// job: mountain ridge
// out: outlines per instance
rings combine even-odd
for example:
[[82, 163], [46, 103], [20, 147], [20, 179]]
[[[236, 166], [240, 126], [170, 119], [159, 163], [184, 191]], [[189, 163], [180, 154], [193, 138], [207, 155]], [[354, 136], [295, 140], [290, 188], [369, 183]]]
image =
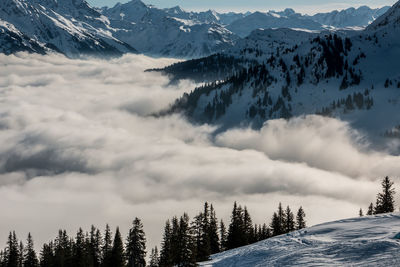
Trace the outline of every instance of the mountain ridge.
[[[238, 34], [244, 37], [242, 30], [236, 30], [231, 26], [257, 15], [266, 16], [274, 22], [263, 24], [263, 28], [282, 27], [288, 27], [307, 28], [320, 31], [326, 28], [311, 17], [297, 13], [292, 9], [287, 9], [279, 12], [275, 11], [270, 11], [266, 13], [219, 13], [212, 10], [201, 12], [186, 11], [178, 6], [170, 8], [160, 9], [154, 6], [148, 5], [139, 0], [133, 0], [124, 4], [117, 4], [113, 7], [97, 9], [92, 7], [84, 0], [63, 0], [59, 1], [51, 0], [5, 0], [0, 3], [0, 19], [9, 26], [6, 31], [3, 26], [4, 35], [1, 40], [0, 52], [9, 53], [20, 51], [47, 53], [52, 51], [59, 52], [71, 57], [87, 54], [102, 56], [106, 55], [117, 56], [126, 53], [137, 52], [152, 56], [162, 56], [184, 58], [198, 58], [230, 50], [243, 39]], [[260, 22], [242, 25], [247, 34], [257, 29], [257, 25]], [[353, 13], [360, 9], [351, 9], [346, 16], [354, 17]], [[364, 14], [378, 11], [368, 8], [364, 8]], [[299, 25], [298, 22], [308, 22], [308, 25]], [[25, 38], [14, 38], [10, 36], [21, 36]]]

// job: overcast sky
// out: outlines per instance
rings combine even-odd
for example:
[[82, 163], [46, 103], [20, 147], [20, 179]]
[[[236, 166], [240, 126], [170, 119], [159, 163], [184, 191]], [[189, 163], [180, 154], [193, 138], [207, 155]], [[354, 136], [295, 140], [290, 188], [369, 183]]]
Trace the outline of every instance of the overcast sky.
[[[311, 14], [311, 13], [322, 12], [350, 7], [357, 7], [363, 5], [367, 5], [371, 7], [377, 7], [394, 4], [397, 0], [348, 0], [344, 1], [330, 0], [320, 1], [322, 0], [282, 0], [278, 1], [266, 0], [262, 1], [258, 0], [200, 0], [145, 0], [143, 2], [154, 5], [158, 7], [170, 7], [178, 5], [188, 10], [203, 10], [214, 9], [220, 11], [237, 11], [272, 10], [270, 9], [279, 10], [290, 7], [299, 12]], [[99, 6], [113, 6], [115, 3], [120, 2], [124, 3], [130, 0], [88, 0], [92, 5]]]

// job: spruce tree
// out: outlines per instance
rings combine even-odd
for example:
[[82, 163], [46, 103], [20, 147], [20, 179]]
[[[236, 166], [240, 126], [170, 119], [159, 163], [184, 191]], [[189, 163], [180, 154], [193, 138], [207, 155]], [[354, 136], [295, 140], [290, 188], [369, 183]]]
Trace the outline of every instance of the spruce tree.
[[227, 248], [227, 232], [226, 227], [222, 219], [221, 218], [220, 225], [220, 251], [225, 251]]
[[127, 267], [145, 267], [146, 265], [145, 256], [146, 258], [146, 241], [145, 234], [143, 229], [143, 225], [140, 219], [136, 217], [133, 222], [133, 225], [129, 232], [126, 244], [126, 249], [127, 263], [128, 261]]
[[19, 254], [18, 259], [18, 265], [19, 267], [23, 267], [24, 255], [24, 251], [25, 249], [22, 241], [20, 241], [19, 246], [19, 251], [18, 249]]
[[395, 190], [393, 187], [394, 183], [390, 179], [387, 175], [383, 180], [381, 184], [382, 186], [382, 193], [378, 193], [375, 208], [375, 214], [380, 214], [384, 213], [393, 212], [394, 210], [394, 198]]
[[306, 215], [302, 207], [300, 207], [297, 213], [296, 218], [296, 229], [299, 230], [305, 228], [306, 228], [306, 223], [305, 219]]
[[286, 233], [287, 233], [291, 232], [295, 230], [295, 224], [293, 212], [291, 210], [289, 206], [288, 205], [285, 211], [285, 221], [284, 219], [285, 225], [285, 229], [284, 229]]
[[124, 267], [125, 265], [124, 249], [122, 240], [121, 235], [119, 229], [119, 227], [117, 227], [113, 243], [112, 251], [111, 252], [111, 262], [110, 266], [115, 267]]
[[364, 215], [363, 216], [363, 212], [362, 208], [360, 208], [359, 213], [359, 217], [363, 217]]
[[169, 267], [173, 266], [173, 260], [171, 246], [171, 242], [172, 232], [171, 225], [169, 220], [167, 220], [164, 229], [163, 240], [161, 246], [162, 244], [160, 255], [160, 267]]
[[55, 263], [54, 250], [54, 246], [52, 242], [48, 243], [50, 244], [44, 244], [41, 250], [40, 255], [40, 267], [56, 267]]
[[111, 262], [112, 264], [112, 250], [113, 244], [112, 237], [112, 233], [108, 224], [107, 224], [105, 230], [103, 244], [101, 250], [101, 266], [104, 267], [112, 267]]
[[73, 258], [73, 252], [72, 250], [74, 246], [74, 242], [72, 242], [69, 238], [66, 231], [60, 230], [59, 230], [57, 238], [55, 239], [54, 248], [54, 263], [56, 266], [65, 267], [71, 267], [74, 265]]
[[243, 241], [243, 245], [247, 245], [253, 242], [254, 236], [254, 230], [252, 220], [250, 215], [247, 209], [247, 207], [244, 207], [243, 216], [243, 235], [244, 239]]
[[373, 215], [374, 213], [374, 208], [373, 203], [370, 203], [370, 204], [368, 208], [367, 215]]
[[91, 264], [95, 267], [99, 267], [101, 263], [101, 257], [102, 239], [100, 231], [97, 229], [92, 225], [91, 228], [89, 241], [88, 246], [88, 251], [90, 259]]
[[272, 220], [270, 226], [272, 230], [272, 235], [275, 236], [282, 234], [282, 227], [278, 214], [275, 212], [274, 211], [272, 218]]
[[186, 213], [180, 218], [179, 225], [179, 234], [178, 255], [178, 259], [177, 266], [180, 267], [186, 267], [197, 266], [194, 251], [193, 240], [190, 232], [189, 223], [189, 218], [187, 214]]
[[8, 237], [6, 250], [5, 251], [5, 255], [4, 257], [6, 262], [6, 266], [9, 267], [19, 267], [20, 259], [19, 247], [17, 238], [15, 232], [15, 231], [11, 232], [10, 232]]
[[180, 236], [180, 224], [178, 219], [175, 215], [172, 219], [171, 238], [171, 253], [172, 261], [173, 265], [175, 265], [179, 264], [181, 260], [180, 255], [180, 245], [181, 241]]
[[74, 248], [73, 249], [73, 258], [74, 266], [77, 267], [85, 267], [89, 265], [87, 260], [88, 260], [87, 250], [85, 236], [83, 231], [80, 227], [76, 235]]
[[205, 202], [203, 212], [199, 214], [195, 220], [198, 225], [198, 229], [195, 229], [196, 241], [197, 253], [196, 254], [197, 261], [205, 261], [209, 259], [209, 255], [211, 254], [210, 239], [210, 213], [209, 206], [208, 202]]
[[220, 252], [220, 242], [218, 234], [218, 221], [216, 215], [216, 213], [212, 204], [211, 203], [210, 210], [210, 215], [209, 230], [209, 234], [211, 254], [214, 254]]
[[25, 249], [24, 256], [23, 266], [26, 267], [37, 267], [39, 266], [39, 262], [35, 251], [34, 249], [34, 245], [32, 237], [30, 233], [28, 233], [27, 244]]
[[159, 267], [160, 265], [160, 260], [157, 245], [156, 247], [152, 249], [150, 256], [150, 260], [149, 265], [148, 267]]
[[241, 207], [237, 205], [236, 201], [234, 204], [231, 217], [231, 222], [229, 226], [227, 240], [227, 249], [231, 249], [239, 247], [245, 244], [245, 240], [243, 222], [243, 211]]

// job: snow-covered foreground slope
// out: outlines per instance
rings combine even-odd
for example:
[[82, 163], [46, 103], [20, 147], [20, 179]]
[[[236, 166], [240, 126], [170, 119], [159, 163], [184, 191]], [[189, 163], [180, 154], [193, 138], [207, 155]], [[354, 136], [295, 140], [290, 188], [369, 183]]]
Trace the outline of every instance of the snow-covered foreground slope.
[[400, 213], [388, 214], [349, 219], [326, 223], [259, 242], [255, 244], [214, 255], [211, 261], [199, 264], [203, 266], [225, 267], [232, 266], [248, 267], [260, 266], [400, 266]]

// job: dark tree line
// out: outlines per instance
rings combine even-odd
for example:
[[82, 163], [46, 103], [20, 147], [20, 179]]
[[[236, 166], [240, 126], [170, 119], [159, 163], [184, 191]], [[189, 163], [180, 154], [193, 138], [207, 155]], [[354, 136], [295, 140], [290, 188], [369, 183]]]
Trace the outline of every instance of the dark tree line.
[[253, 224], [250, 213], [246, 207], [242, 207], [235, 202], [232, 211], [230, 224], [227, 228], [221, 219], [218, 227], [218, 222], [214, 208], [206, 202], [203, 211], [193, 218], [191, 224], [186, 213], [179, 218], [175, 217], [166, 221], [159, 259], [155, 259], [157, 250], [153, 248], [152, 259], [153, 262], [158, 262], [160, 267], [182, 266], [196, 266], [196, 262], [208, 260], [210, 255], [216, 253], [250, 244], [278, 235], [306, 227], [305, 216], [305, 212], [301, 206], [295, 216], [289, 206], [284, 211], [280, 204], [277, 212], [274, 213], [272, 221], [269, 225], [265, 223], [261, 225]]
[[[376, 199], [375, 205], [371, 202], [367, 210], [367, 215], [371, 215], [387, 213], [394, 212], [395, 208], [395, 204], [394, 197], [395, 193], [394, 182], [390, 180], [391, 179], [387, 176], [382, 180], [381, 184], [382, 188], [382, 192], [378, 193]], [[362, 208], [361, 210], [360, 208], [359, 215], [360, 217], [363, 216]]]
[[8, 239], [6, 248], [0, 254], [0, 267], [146, 267], [145, 259], [146, 253], [145, 241], [146, 241], [142, 223], [139, 218], [135, 218], [133, 225], [129, 232], [125, 245], [118, 227], [117, 227], [114, 236], [107, 224], [104, 234], [101, 234], [100, 230], [92, 226], [90, 232], [85, 232], [80, 228], [77, 232], [75, 238], [69, 237], [65, 230], [60, 230], [56, 238], [48, 243], [43, 245], [39, 255], [36, 254], [31, 234], [29, 234], [25, 246], [17, 239], [15, 232], [10, 233]]
[[93, 225], [89, 232], [85, 232], [80, 228], [74, 237], [68, 236], [66, 230], [59, 230], [57, 237], [53, 240], [43, 245], [38, 256], [34, 248], [33, 238], [29, 232], [25, 245], [17, 239], [16, 232], [10, 232], [6, 247], [0, 254], [0, 267], [147, 267], [161, 267], [178, 266], [182, 267], [197, 266], [197, 262], [209, 260], [210, 255], [223, 251], [250, 244], [278, 235], [306, 227], [304, 210], [301, 206], [295, 215], [288, 206], [284, 211], [281, 204], [273, 215], [271, 222], [258, 225], [253, 223], [248, 209], [239, 205], [235, 202], [232, 211], [230, 223], [227, 228], [222, 220], [218, 220], [213, 205], [206, 202], [202, 210], [191, 220], [185, 212], [180, 218], [176, 216], [166, 222], [160, 252], [156, 246], [151, 251], [148, 264], [146, 266], [146, 238], [140, 218], [135, 218], [124, 242], [118, 226], [113, 234], [108, 224], [103, 233]]

